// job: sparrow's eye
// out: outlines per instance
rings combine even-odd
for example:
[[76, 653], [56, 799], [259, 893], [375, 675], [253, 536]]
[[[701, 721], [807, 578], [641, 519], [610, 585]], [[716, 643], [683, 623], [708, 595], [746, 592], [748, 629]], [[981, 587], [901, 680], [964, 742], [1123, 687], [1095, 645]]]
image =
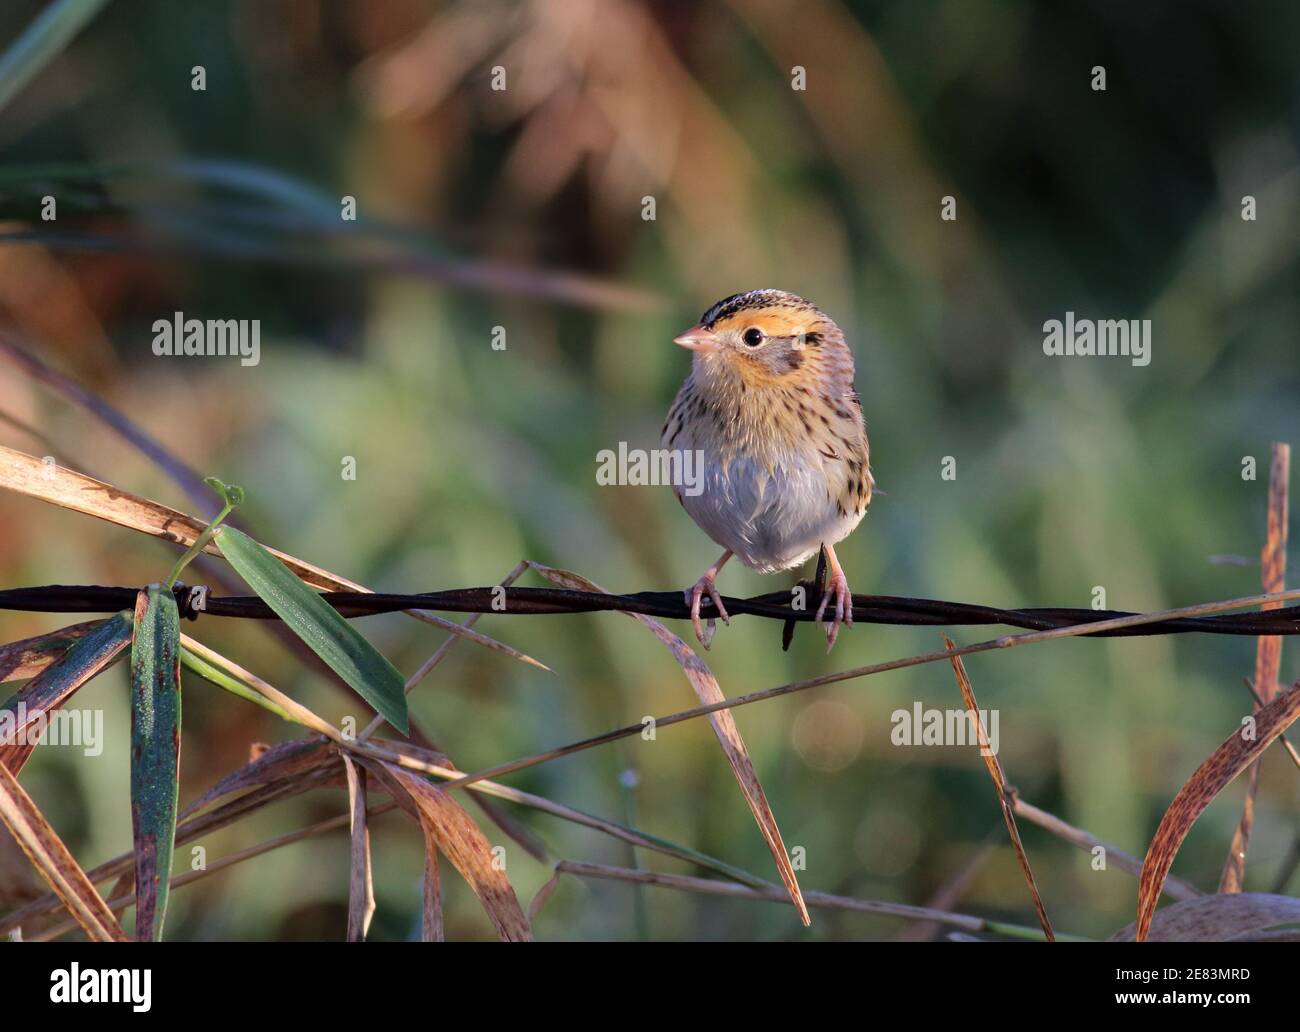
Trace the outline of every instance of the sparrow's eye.
[[763, 341], [764, 337], [762, 331], [755, 327], [751, 327], [745, 331], [742, 338], [745, 344], [751, 347], [758, 347]]

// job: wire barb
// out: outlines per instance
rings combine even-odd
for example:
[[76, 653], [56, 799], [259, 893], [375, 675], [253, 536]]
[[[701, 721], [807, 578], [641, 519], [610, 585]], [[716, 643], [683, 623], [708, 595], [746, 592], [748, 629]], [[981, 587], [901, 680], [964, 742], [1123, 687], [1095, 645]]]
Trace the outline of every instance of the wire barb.
[[[412, 594], [325, 592], [320, 596], [347, 618], [409, 610], [518, 615], [551, 615], [617, 611], [636, 613], [667, 619], [690, 619], [690, 612], [678, 591], [644, 591], [620, 596], [567, 589], [510, 587], [502, 603], [500, 587], [473, 587]], [[1000, 625], [1040, 631], [1137, 615], [1121, 611], [1050, 607], [1013, 609], [922, 598], [854, 594], [853, 621], [872, 624], [920, 626]], [[1300, 605], [1270, 610], [1169, 619], [1097, 632], [1096, 636], [1131, 636], [1195, 633], [1251, 636], [1300, 634]], [[0, 610], [60, 613], [114, 612], [134, 606], [137, 587], [50, 585], [0, 590]], [[258, 596], [207, 596], [201, 611], [190, 605], [191, 589], [177, 585], [177, 600], [187, 618], [196, 619], [199, 613], [216, 617], [274, 620], [279, 618]], [[745, 598], [722, 597], [724, 605], [732, 616], [746, 614], [790, 623], [814, 620], [811, 608], [794, 609], [788, 590]]]

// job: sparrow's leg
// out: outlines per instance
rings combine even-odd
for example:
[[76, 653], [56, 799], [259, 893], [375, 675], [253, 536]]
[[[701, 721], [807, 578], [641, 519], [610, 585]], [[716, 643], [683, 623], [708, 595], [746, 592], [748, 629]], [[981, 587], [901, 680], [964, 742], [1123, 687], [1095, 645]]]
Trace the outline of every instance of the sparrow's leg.
[[852, 597], [846, 577], [831, 545], [825, 545], [829, 567], [830, 577], [815, 617], [816, 622], [821, 622], [830, 600], [834, 598], [835, 604], [833, 620], [827, 621], [828, 654], [834, 646], [841, 624], [853, 624], [853, 608]]
[[708, 618], [707, 633], [701, 623], [700, 613], [702, 597], [706, 591], [719, 615], [728, 626], [730, 618], [723, 605], [715, 584], [717, 574], [734, 553], [728, 549], [705, 573], [692, 588], [687, 589], [684, 593], [686, 604], [690, 606], [692, 624], [697, 637], [705, 649], [709, 649], [716, 623], [713, 618]]

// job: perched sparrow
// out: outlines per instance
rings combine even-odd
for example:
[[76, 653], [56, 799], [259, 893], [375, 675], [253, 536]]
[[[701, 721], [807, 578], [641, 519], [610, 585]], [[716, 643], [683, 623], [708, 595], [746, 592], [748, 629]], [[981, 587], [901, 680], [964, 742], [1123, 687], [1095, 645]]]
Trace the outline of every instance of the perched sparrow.
[[686, 593], [695, 633], [707, 649], [715, 624], [710, 617], [707, 635], [701, 625], [700, 608], [705, 593], [724, 623], [730, 622], [715, 586], [716, 574], [733, 555], [762, 574], [799, 566], [825, 546], [831, 576], [815, 617], [819, 622], [833, 600], [833, 616], [826, 625], [829, 652], [843, 623], [852, 623], [852, 596], [834, 549], [862, 520], [874, 488], [861, 404], [853, 385], [854, 363], [839, 326], [809, 301], [783, 291], [764, 289], [727, 297], [708, 310], [698, 324], [674, 340], [694, 352], [692, 369], [670, 409], [662, 434], [663, 447], [672, 451], [700, 451], [703, 457], [702, 491], [694, 494], [674, 485], [680, 502], [697, 524], [726, 551]]

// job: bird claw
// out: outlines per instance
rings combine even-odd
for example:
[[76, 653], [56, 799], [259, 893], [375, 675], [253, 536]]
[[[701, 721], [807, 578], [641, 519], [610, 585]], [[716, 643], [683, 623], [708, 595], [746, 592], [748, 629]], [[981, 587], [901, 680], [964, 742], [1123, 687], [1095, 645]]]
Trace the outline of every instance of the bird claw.
[[833, 618], [826, 621], [827, 649], [828, 654], [834, 648], [841, 625], [853, 625], [853, 605], [852, 596], [844, 573], [840, 572], [833, 575], [827, 586], [815, 615], [815, 622], [821, 622], [833, 597], [835, 603]]
[[709, 650], [716, 626], [716, 620], [712, 617], [707, 618], [707, 628], [701, 624], [701, 605], [703, 596], [707, 592], [711, 602], [724, 623], [729, 626], [729, 615], [722, 603], [713, 576], [706, 574], [691, 588], [685, 590], [684, 597], [686, 604], [690, 607], [692, 626], [698, 639], [705, 650]]

